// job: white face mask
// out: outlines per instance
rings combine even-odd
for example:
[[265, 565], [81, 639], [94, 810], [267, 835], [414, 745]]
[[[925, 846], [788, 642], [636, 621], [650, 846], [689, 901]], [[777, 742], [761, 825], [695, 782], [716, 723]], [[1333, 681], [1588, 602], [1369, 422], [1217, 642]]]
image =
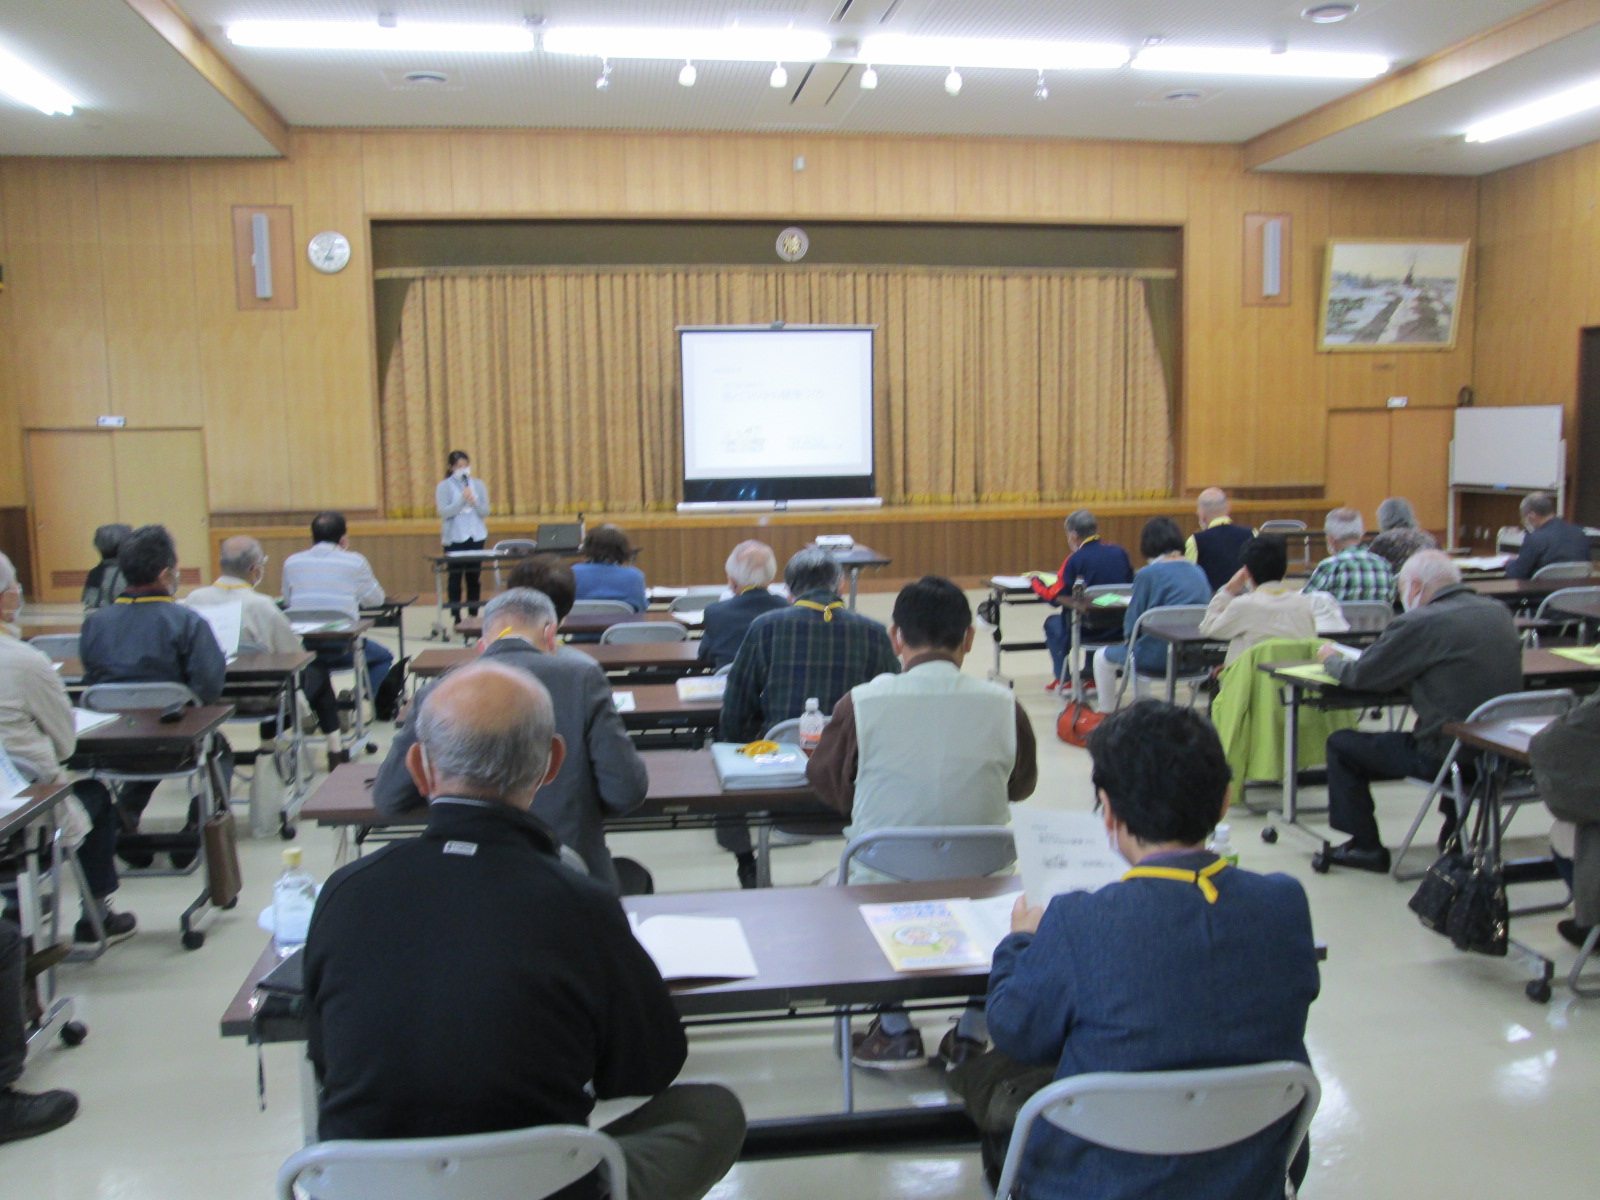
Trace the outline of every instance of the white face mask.
[[470, 475], [470, 466], [461, 466], [456, 469], [455, 473], [458, 478], [465, 478]]

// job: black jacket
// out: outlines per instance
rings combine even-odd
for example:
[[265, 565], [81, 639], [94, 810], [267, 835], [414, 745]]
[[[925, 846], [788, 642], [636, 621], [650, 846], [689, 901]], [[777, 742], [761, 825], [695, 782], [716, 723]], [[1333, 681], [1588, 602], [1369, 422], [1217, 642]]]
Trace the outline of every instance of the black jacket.
[[1542, 567], [1559, 562], [1588, 562], [1592, 559], [1589, 539], [1583, 528], [1555, 516], [1537, 529], [1525, 533], [1520, 553], [1506, 568], [1506, 577], [1513, 579], [1529, 579]]
[[699, 647], [699, 659], [717, 668], [731, 664], [736, 657], [751, 622], [761, 614], [786, 607], [788, 602], [764, 588], [751, 588], [733, 597], [707, 606], [703, 615], [702, 636]]
[[601, 885], [560, 864], [549, 827], [526, 813], [497, 803], [434, 802], [427, 829], [420, 838], [396, 842], [336, 871], [319, 895], [304, 952], [309, 1052], [323, 1087], [318, 1126], [322, 1139], [445, 1136], [586, 1121], [594, 1102], [585, 1085], [600, 1099], [655, 1094], [674, 1081], [686, 1057], [685, 1034], [661, 976], [633, 936], [618, 901]]
[[226, 660], [209, 624], [194, 611], [173, 601], [169, 595], [130, 590], [114, 603], [89, 613], [82, 625], [79, 650], [86, 686], [111, 682], [173, 682], [187, 685], [203, 705], [219, 699], [225, 682]]
[[[607, 816], [626, 814], [644, 802], [648, 788], [648, 773], [615, 709], [611, 688], [603, 671], [593, 659], [542, 653], [521, 637], [492, 641], [481, 658], [527, 672], [542, 682], [552, 697], [557, 732], [565, 740], [567, 757], [556, 779], [537, 792], [532, 811], [552, 828], [561, 841], [583, 857], [591, 876], [618, 891], [618, 879], [604, 840], [603, 822]], [[380, 812], [399, 815], [423, 803], [405, 766], [405, 755], [416, 740], [415, 719], [432, 685], [417, 696], [395, 737], [374, 784], [373, 801]]]

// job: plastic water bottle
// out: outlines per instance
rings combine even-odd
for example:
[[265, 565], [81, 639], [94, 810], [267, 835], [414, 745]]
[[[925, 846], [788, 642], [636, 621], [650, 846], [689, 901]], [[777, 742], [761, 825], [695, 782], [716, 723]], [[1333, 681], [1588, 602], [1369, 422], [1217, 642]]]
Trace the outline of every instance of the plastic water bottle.
[[799, 720], [798, 735], [800, 748], [808, 754], [816, 749], [820, 741], [827, 719], [820, 711], [820, 704], [818, 698], [808, 698], [805, 703], [805, 709]]
[[1221, 823], [1216, 826], [1211, 840], [1207, 848], [1213, 854], [1227, 862], [1229, 866], [1237, 867], [1239, 863], [1239, 856], [1230, 839], [1230, 829], [1227, 824]]
[[278, 958], [286, 958], [304, 945], [316, 897], [316, 886], [311, 876], [301, 869], [302, 851], [297, 846], [283, 849], [284, 872], [274, 885], [273, 902], [274, 947]]

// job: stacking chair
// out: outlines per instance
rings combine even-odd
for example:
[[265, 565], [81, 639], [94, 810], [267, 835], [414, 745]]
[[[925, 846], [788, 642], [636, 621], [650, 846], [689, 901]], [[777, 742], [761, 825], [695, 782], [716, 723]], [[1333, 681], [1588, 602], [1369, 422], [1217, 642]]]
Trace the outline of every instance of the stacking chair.
[[[781, 826], [774, 826], [770, 834], [771, 840], [777, 844], [790, 846], [807, 844], [816, 839], [840, 837], [849, 819], [831, 815], [803, 821], [795, 820], [786, 822]], [[778, 722], [766, 731], [764, 739], [782, 744], [799, 745], [799, 717]], [[719, 674], [732, 670], [730, 663], [727, 668], [719, 669]]]
[[[1007, 826], [954, 826], [946, 827], [905, 827], [874, 830], [851, 839], [840, 856], [837, 885], [849, 885], [851, 868], [858, 864], [896, 882], [922, 882], [993, 875], [1015, 862], [1016, 854], [1013, 831]], [[842, 1061], [844, 1111], [853, 1112], [853, 1068], [851, 1060], [851, 1007], [837, 1009], [835, 1020], [835, 1044]]]
[[[350, 670], [355, 678], [352, 690], [353, 733], [356, 743], [366, 739], [367, 726], [365, 704], [374, 698], [364, 652], [364, 638], [356, 638], [351, 645], [352, 666], [340, 670]], [[350, 614], [341, 610], [291, 607], [284, 610], [285, 617], [293, 624], [348, 625], [351, 621]], [[376, 742], [368, 742], [368, 753], [376, 751]], [[402, 665], [396, 662], [396, 670]]]
[[[1119, 708], [1132, 680], [1133, 701], [1141, 699], [1139, 681], [1155, 679], [1165, 680], [1166, 671], [1148, 672], [1137, 669], [1134, 650], [1143, 634], [1143, 626], [1153, 619], [1164, 617], [1182, 617], [1191, 616], [1198, 620], [1203, 618], [1207, 610], [1205, 605], [1171, 605], [1152, 608], [1141, 613], [1126, 643], [1127, 650], [1126, 661], [1121, 671], [1117, 699]], [[1193, 705], [1200, 684], [1210, 678], [1210, 669], [1195, 672], [1181, 673], [1175, 676], [1176, 683], [1187, 683], [1191, 689], [1190, 705]], [[1182, 654], [1182, 647], [1162, 643], [1169, 654]]]
[[1376, 621], [1381, 629], [1396, 615], [1392, 604], [1380, 601], [1348, 601], [1341, 603], [1340, 607], [1346, 619], [1354, 627], [1358, 620], [1364, 622], [1369, 619]]
[[1568, 978], [1569, 989], [1577, 996], [1590, 999], [1600, 998], [1600, 982], [1585, 982], [1583, 975], [1584, 968], [1595, 952], [1600, 939], [1600, 924], [1592, 927], [1572, 966]]
[[676, 622], [654, 621], [641, 621], [615, 624], [602, 631], [600, 638], [601, 644], [682, 642], [688, 639], [688, 630]]
[[53, 660], [60, 660], [79, 657], [80, 636], [76, 634], [51, 634], [36, 636], [28, 639], [28, 643], [45, 654]]
[[[1464, 782], [1461, 760], [1462, 744], [1458, 738], [1452, 745], [1439, 771], [1432, 781], [1414, 779], [1428, 789], [1405, 837], [1393, 855], [1390, 875], [1398, 883], [1422, 878], [1425, 870], [1406, 870], [1403, 865], [1419, 830], [1437, 798], [1448, 789], [1456, 808], [1458, 822], [1464, 827], [1468, 818], [1468, 792]], [[1479, 705], [1467, 718], [1470, 723], [1562, 716], [1577, 704], [1577, 696], [1569, 688], [1512, 693], [1494, 698]], [[1501, 824], [1502, 834], [1519, 807], [1541, 799], [1530, 774], [1521, 771], [1501, 790], [1500, 801], [1504, 817]]]
[[1296, 519], [1273, 519], [1262, 523], [1257, 531], [1258, 535], [1283, 537], [1287, 543], [1298, 543], [1300, 550], [1298, 558], [1291, 557], [1290, 561], [1309, 567], [1310, 563], [1310, 541], [1306, 536], [1308, 528], [1306, 522]]
[[1594, 573], [1592, 563], [1581, 561], [1550, 563], [1536, 570], [1533, 576], [1533, 580], [1556, 579], [1589, 579]]
[[1019, 1176], [1031, 1128], [1041, 1117], [1056, 1127], [1093, 1144], [1128, 1153], [1165, 1156], [1193, 1154], [1229, 1147], [1292, 1115], [1294, 1119], [1283, 1169], [1287, 1187], [1288, 1171], [1298, 1153], [1320, 1101], [1320, 1086], [1312, 1070], [1302, 1063], [1283, 1061], [1205, 1070], [1132, 1073], [1090, 1073], [1059, 1080], [1038, 1091], [1019, 1111], [996, 1191], [996, 1200], [1009, 1200], [1018, 1194]]
[[[494, 544], [489, 551], [495, 555], [507, 555], [526, 556], [535, 554], [538, 549], [537, 542], [531, 539], [503, 539]], [[493, 565], [496, 592], [504, 589], [501, 564], [497, 561]]]
[[[1562, 622], [1562, 633], [1576, 626], [1580, 644], [1586, 641], [1587, 622], [1576, 616], [1569, 617], [1561, 609], [1561, 603], [1565, 601], [1600, 602], [1600, 586], [1564, 588], [1552, 593], [1541, 602], [1535, 614], [1535, 622]], [[1533, 646], [1538, 644], [1539, 626], [1535, 625], [1530, 634]], [[1562, 566], [1566, 564], [1552, 564], [1552, 566]]]
[[717, 602], [721, 597], [723, 588], [714, 587], [691, 588], [687, 594], [673, 599], [667, 607], [670, 613], [701, 612], [711, 604]]
[[[1129, 584], [1112, 584], [1089, 586], [1084, 588], [1084, 597], [1091, 601], [1101, 595], [1113, 595], [1132, 596], [1132, 583]], [[1069, 647], [1069, 653], [1063, 663], [1063, 672], [1083, 671], [1083, 662], [1074, 663]], [[1063, 689], [1062, 694], [1064, 698], [1070, 695], [1070, 675], [1065, 675], [1057, 681]], [[1084, 658], [1084, 650], [1095, 648], [1104, 643], [1096, 643], [1092, 645], [1086, 643], [1079, 646], [1080, 658]], [[1118, 614], [1118, 622], [1120, 625], [1122, 609], [1109, 610]], [[1086, 618], [1080, 626], [1087, 623]]]
[[1520, 551], [1526, 532], [1519, 526], [1502, 526], [1497, 529], [1495, 537], [1496, 553], [1502, 554], [1509, 553], [1514, 554]]
[[800, 718], [791, 718], [777, 723], [767, 730], [764, 736], [765, 740], [786, 744], [798, 745]]
[[596, 599], [581, 599], [575, 601], [571, 610], [571, 615], [591, 615], [621, 613], [632, 614], [635, 610], [625, 602], [616, 600]]
[[604, 1165], [610, 1200], [627, 1200], [626, 1162], [616, 1141], [602, 1132], [576, 1125], [550, 1125], [510, 1131], [436, 1138], [325, 1141], [305, 1147], [286, 1160], [278, 1172], [276, 1193], [280, 1200], [295, 1200], [297, 1195], [314, 1200], [543, 1200], [577, 1182]]

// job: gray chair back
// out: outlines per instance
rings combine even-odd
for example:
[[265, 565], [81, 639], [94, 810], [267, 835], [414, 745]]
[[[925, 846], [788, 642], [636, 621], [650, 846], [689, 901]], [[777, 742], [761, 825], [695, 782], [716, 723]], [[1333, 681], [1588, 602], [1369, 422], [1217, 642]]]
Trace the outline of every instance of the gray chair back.
[[1371, 620], [1380, 630], [1396, 615], [1392, 604], [1380, 601], [1342, 601], [1340, 607], [1347, 621], [1355, 628], [1359, 621], [1362, 625]]
[[351, 614], [343, 610], [301, 607], [291, 607], [284, 610], [284, 616], [293, 624], [350, 624], [352, 620]]
[[1112, 594], [1132, 597], [1133, 584], [1109, 584], [1089, 586], [1085, 587], [1084, 596], [1091, 599], [1098, 596]]
[[437, 1138], [325, 1141], [305, 1147], [287, 1159], [278, 1172], [277, 1193], [280, 1200], [295, 1200], [296, 1192], [312, 1200], [536, 1200], [556, 1194], [604, 1164], [611, 1200], [627, 1200], [626, 1164], [618, 1144], [606, 1134], [583, 1126], [552, 1125], [492, 1133]]
[[101, 712], [118, 712], [142, 709], [164, 709], [174, 704], [198, 705], [198, 699], [187, 685], [170, 682], [99, 683], [86, 689], [80, 701], [84, 708]]
[[1262, 535], [1283, 535], [1306, 532], [1308, 527], [1305, 521], [1296, 519], [1273, 519], [1262, 523], [1257, 532]]
[[[1563, 602], [1579, 602], [1585, 604], [1600, 604], [1600, 586], [1584, 586], [1558, 589], [1550, 594], [1540, 603], [1536, 612], [1536, 619], [1562, 620], [1567, 613], [1562, 608]], [[35, 638], [31, 641], [37, 645], [42, 639]], [[1574, 623], [1581, 618], [1573, 617]]]
[[36, 636], [28, 639], [28, 643], [45, 654], [53, 660], [59, 660], [79, 657], [80, 634], [51, 634]]
[[684, 626], [674, 621], [641, 621], [615, 624], [607, 628], [601, 633], [600, 640], [601, 644], [679, 642], [687, 640], [688, 634]]
[[1589, 562], [1573, 561], [1552, 563], [1538, 569], [1533, 576], [1534, 580], [1551, 579], [1590, 579], [1595, 573], [1593, 566]]
[[723, 589], [712, 587], [703, 589], [691, 588], [688, 594], [674, 598], [668, 607], [670, 613], [702, 611], [711, 604], [719, 601]]
[[575, 601], [571, 610], [571, 615], [596, 615], [620, 613], [631, 614], [635, 611], [630, 605], [623, 601], [603, 599], [580, 599]]
[[1081, 1139], [1127, 1153], [1168, 1156], [1200, 1153], [1229, 1147], [1293, 1114], [1295, 1119], [1283, 1168], [1285, 1179], [1320, 1101], [1320, 1084], [1306, 1064], [1286, 1061], [1204, 1070], [1131, 1073], [1087, 1073], [1060, 1080], [1035, 1093], [1019, 1111], [996, 1193], [997, 1200], [1005, 1200], [1017, 1193], [1018, 1173], [1032, 1126], [1040, 1118]]
[[[780, 743], [798, 745], [800, 718], [797, 717], [778, 722], [766, 731], [763, 739]], [[731, 663], [727, 669], [731, 671]]]
[[537, 543], [531, 539], [502, 539], [493, 546], [491, 552], [497, 555], [530, 555], [537, 552]]
[[[1136, 676], [1143, 674], [1150, 678], [1164, 676], [1164, 672], [1152, 673], [1138, 671], [1136, 663], [1135, 649], [1148, 623], [1157, 622], [1165, 618], [1192, 618], [1197, 622], [1205, 617], [1206, 605], [1170, 605], [1151, 608], [1140, 614], [1126, 642], [1126, 661], [1122, 670], [1118, 693], [1118, 705], [1127, 692], [1130, 681], [1133, 681], [1134, 699], [1138, 699], [1138, 686]], [[1180, 673], [1175, 677], [1178, 681], [1191, 682], [1207, 678], [1211, 672], [1207, 670], [1198, 672]], [[1168, 644], [1165, 647], [1169, 653], [1179, 653], [1179, 647]]]
[[717, 668], [712, 674], [722, 676], [726, 676], [730, 674], [732, 669], [733, 664], [729, 663]]
[[918, 882], [992, 875], [1015, 862], [1015, 845], [1012, 829], [1002, 826], [953, 826], [949, 827], [906, 827], [875, 830], [853, 838], [842, 852], [837, 877], [841, 884], [848, 883], [852, 866], [858, 865], [900, 882]]

